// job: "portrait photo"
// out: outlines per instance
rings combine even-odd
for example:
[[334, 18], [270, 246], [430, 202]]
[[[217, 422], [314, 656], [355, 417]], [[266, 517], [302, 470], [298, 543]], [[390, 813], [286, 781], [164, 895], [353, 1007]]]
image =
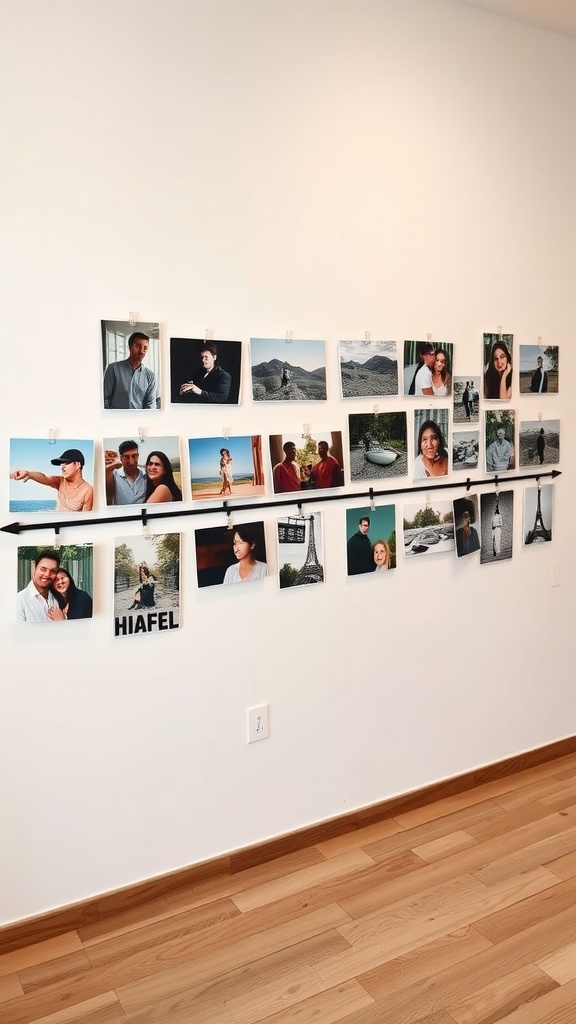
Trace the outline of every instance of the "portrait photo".
[[263, 579], [268, 573], [264, 523], [260, 521], [243, 524], [235, 524], [231, 529], [226, 525], [195, 530], [197, 581], [200, 588], [217, 585], [250, 582]]
[[213, 500], [218, 498], [255, 497], [264, 494], [265, 489], [262, 450], [262, 440], [260, 435], [223, 437], [195, 438], [189, 440], [189, 449], [192, 495], [193, 500]]
[[241, 377], [242, 343], [238, 341], [213, 341], [196, 339], [170, 338], [170, 371], [171, 403], [200, 405], [219, 404], [237, 405], [239, 400]]
[[178, 436], [144, 437], [122, 435], [103, 439], [106, 505], [132, 505], [136, 504], [181, 501], [183, 497], [180, 446], [180, 440]]
[[378, 577], [384, 572], [396, 568], [396, 548], [395, 505], [375, 505], [373, 509], [369, 506], [346, 509], [347, 572], [349, 576], [375, 573]]
[[403, 391], [405, 396], [411, 396], [420, 397], [424, 396], [444, 398], [452, 394], [453, 343], [441, 343], [405, 340], [404, 347]]
[[101, 320], [103, 363], [103, 403], [105, 409], [138, 410], [156, 410], [161, 408], [159, 324], [150, 322], [134, 323], [123, 321]]
[[403, 506], [403, 528], [404, 554], [408, 559], [413, 556], [436, 555], [446, 552], [452, 553], [455, 547], [454, 524], [454, 516], [452, 502], [446, 500], [438, 501], [421, 501]]
[[539, 487], [525, 487], [524, 492], [524, 508], [523, 531], [524, 545], [529, 545], [552, 541], [553, 504], [554, 484], [546, 484]]
[[284, 493], [303, 490], [312, 490], [339, 487], [344, 484], [342, 436], [340, 431], [328, 432], [315, 431], [314, 435], [278, 434], [270, 435], [269, 442], [274, 493]]
[[481, 382], [481, 378], [469, 375], [464, 377], [453, 377], [453, 421], [454, 425], [469, 423], [479, 423], [479, 409]]
[[485, 416], [485, 452], [486, 472], [499, 474], [513, 470], [516, 466], [515, 445], [515, 414], [514, 410], [504, 409], [506, 410], [486, 411]]
[[251, 338], [250, 344], [252, 391], [253, 401], [325, 401], [327, 397], [326, 388], [326, 373], [325, 344], [323, 340], [269, 339]]
[[448, 448], [449, 438], [450, 413], [448, 409], [427, 408], [414, 410], [414, 453], [413, 476], [414, 480], [447, 476], [449, 468]]
[[480, 551], [479, 528], [478, 499], [475, 494], [468, 494], [464, 497], [453, 500], [453, 510], [455, 529], [456, 552], [457, 558]]
[[503, 492], [494, 492], [480, 495], [481, 539], [481, 550], [480, 563], [488, 563], [511, 559], [513, 551], [513, 506], [514, 492], [511, 490]]
[[178, 628], [180, 623], [180, 533], [137, 535], [114, 540], [114, 604], [113, 609], [114, 637], [122, 637], [161, 632]]
[[468, 431], [454, 431], [452, 435], [452, 469], [455, 471], [469, 471], [478, 468], [480, 435], [478, 430], [474, 431], [466, 430]]
[[560, 420], [529, 420], [520, 422], [519, 439], [519, 467], [536, 467], [544, 465], [557, 465], [560, 460], [559, 435], [560, 427]]
[[519, 352], [520, 369], [519, 374], [520, 394], [557, 394], [559, 389], [559, 350], [557, 346], [519, 345]]
[[395, 341], [340, 341], [339, 346], [342, 398], [374, 397], [392, 396], [398, 394], [398, 368], [397, 347]]
[[277, 536], [278, 568], [279, 588], [283, 589], [324, 582], [324, 551], [322, 521], [322, 515], [319, 511], [307, 514], [280, 518], [276, 523]]
[[484, 396], [487, 400], [502, 401], [508, 401], [512, 398], [513, 375], [513, 334], [483, 333], [483, 335], [483, 380]]
[[91, 618], [93, 614], [93, 552], [91, 544], [63, 545], [57, 548], [46, 546], [22, 546], [18, 548], [17, 571], [17, 598], [16, 615], [17, 621], [32, 622], [52, 622]]
[[10, 471], [9, 510], [14, 513], [63, 512], [91, 512], [94, 506], [94, 441], [85, 439], [45, 439], [11, 438], [10, 443]]
[[407, 442], [407, 426], [406, 411], [399, 412], [350, 414], [348, 418], [349, 428], [349, 445], [351, 480], [378, 480], [406, 476], [408, 471]]

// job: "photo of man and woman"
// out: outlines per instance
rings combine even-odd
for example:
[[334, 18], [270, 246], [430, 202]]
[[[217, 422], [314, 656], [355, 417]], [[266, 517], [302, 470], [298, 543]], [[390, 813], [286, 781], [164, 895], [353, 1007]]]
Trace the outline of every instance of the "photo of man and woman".
[[481, 564], [511, 559], [513, 550], [513, 506], [514, 492], [510, 491], [480, 494], [481, 539], [481, 551], [480, 560]]
[[413, 480], [444, 476], [448, 474], [449, 463], [448, 454], [449, 419], [450, 414], [448, 409], [417, 409], [414, 413], [414, 431], [415, 453], [413, 468]]
[[396, 567], [396, 550], [395, 505], [375, 505], [374, 508], [368, 507], [346, 509], [347, 567], [348, 576], [373, 573], [380, 574]]
[[407, 340], [404, 343], [404, 369], [403, 373], [404, 389], [404, 395], [420, 397], [425, 396], [443, 398], [452, 395], [453, 343], [444, 344]]
[[114, 563], [114, 637], [122, 637], [170, 630], [180, 627], [180, 533], [132, 536], [115, 540]]
[[112, 320], [101, 320], [103, 363], [103, 403], [105, 409], [138, 410], [155, 410], [161, 408], [159, 324], [154, 322], [134, 323]]
[[351, 480], [377, 480], [406, 475], [408, 470], [407, 445], [407, 427], [406, 412], [398, 412], [384, 413], [375, 412], [348, 415]]
[[315, 431], [314, 436], [308, 435], [304, 436], [296, 434], [270, 435], [269, 441], [274, 493], [284, 493], [295, 491], [339, 487], [344, 484], [342, 437], [340, 431], [326, 432]]
[[196, 530], [195, 535], [197, 578], [199, 588], [262, 580], [268, 573], [264, 524], [261, 521], [234, 525], [231, 529], [227, 525]]
[[103, 438], [106, 504], [114, 505], [152, 504], [162, 502], [182, 501], [180, 442], [178, 436], [143, 437], [136, 441], [133, 437], [121, 437]]
[[326, 391], [326, 376], [325, 343], [319, 340], [301, 340], [252, 338], [250, 342], [252, 387], [253, 401], [325, 401], [327, 396]]
[[519, 357], [520, 369], [519, 374], [520, 394], [558, 394], [559, 378], [559, 351], [558, 346], [519, 345]]
[[513, 334], [484, 333], [483, 339], [484, 392], [484, 396], [487, 400], [508, 401], [512, 396], [512, 389], [513, 367], [512, 360]]
[[265, 490], [261, 435], [239, 436], [203, 438], [194, 438], [189, 440], [189, 449], [192, 495], [193, 500], [213, 500], [219, 497], [253, 497], [263, 495]]
[[476, 495], [469, 494], [465, 497], [454, 499], [453, 504], [454, 521], [456, 528], [456, 551], [457, 557], [468, 555], [480, 550], [480, 543], [478, 533], [478, 500]]
[[324, 582], [324, 553], [322, 515], [319, 511], [306, 514], [280, 518], [277, 523], [278, 573], [280, 589], [285, 589]]
[[17, 596], [16, 617], [18, 621], [31, 622], [51, 622], [85, 618], [91, 618], [93, 613], [93, 552], [91, 544], [63, 545], [59, 549], [39, 546], [23, 546], [18, 548], [17, 585]]
[[453, 377], [453, 420], [455, 426], [464, 423], [479, 423], [479, 407], [481, 378], [468, 375], [464, 377]]
[[406, 557], [430, 555], [437, 555], [446, 552], [453, 552], [455, 546], [454, 525], [454, 515], [452, 503], [448, 501], [428, 501], [419, 504], [415, 503], [404, 506], [403, 530], [404, 540], [404, 553]]
[[94, 444], [92, 440], [62, 439], [55, 441], [44, 439], [12, 438], [10, 442], [10, 483], [9, 504], [10, 512], [28, 513], [43, 512], [92, 512], [94, 501], [93, 481], [94, 467]]
[[395, 341], [340, 341], [339, 345], [342, 398], [373, 397], [398, 395], [398, 368], [397, 347]]
[[193, 404], [197, 405], [216, 404], [236, 405], [239, 401], [241, 374], [242, 342], [236, 341], [215, 341], [181, 338], [170, 338], [170, 360], [171, 404]]

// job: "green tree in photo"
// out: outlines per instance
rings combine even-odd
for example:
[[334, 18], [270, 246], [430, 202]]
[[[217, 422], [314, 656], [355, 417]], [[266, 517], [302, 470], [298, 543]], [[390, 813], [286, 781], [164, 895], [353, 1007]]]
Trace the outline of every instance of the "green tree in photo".
[[291, 587], [294, 583], [298, 575], [298, 570], [286, 562], [279, 571], [279, 580], [280, 588], [284, 588]]

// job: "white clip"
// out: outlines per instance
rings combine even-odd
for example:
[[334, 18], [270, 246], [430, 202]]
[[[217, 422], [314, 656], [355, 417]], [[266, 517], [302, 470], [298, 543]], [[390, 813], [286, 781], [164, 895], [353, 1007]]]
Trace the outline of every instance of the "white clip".
[[429, 344], [432, 340], [432, 335], [431, 333], [427, 333], [427, 342], [429, 342]]
[[224, 440], [228, 440], [230, 436], [230, 430], [231, 430], [230, 426], [226, 425], [222, 427], [222, 437]]
[[373, 407], [373, 415], [377, 417], [379, 413], [379, 406], [377, 402]]
[[304, 423], [302, 429], [302, 439], [309, 441], [311, 436], [310, 429], [310, 424], [308, 423]]
[[205, 339], [204, 337], [205, 342], [208, 342], [212, 340], [212, 329], [210, 328], [206, 328], [205, 331]]
[[426, 492], [426, 504], [427, 508], [429, 508], [431, 504], [431, 496], [430, 492]]
[[370, 344], [371, 342], [371, 332], [369, 331], [365, 331], [364, 339], [364, 343], [366, 344]]
[[[232, 515], [231, 511], [226, 508], [227, 524], [227, 531], [231, 531], [235, 528], [234, 527], [232, 520]], [[226, 506], [227, 502], [223, 504]]]
[[61, 550], [60, 549], [60, 528], [59, 526], [55, 526], [55, 532], [54, 549], [57, 551]]
[[49, 444], [55, 444], [56, 442], [55, 432], [54, 428], [50, 428], [48, 434], [48, 440]]
[[289, 329], [286, 333], [285, 339], [286, 343], [292, 343], [293, 339], [293, 331]]
[[537, 343], [540, 348], [542, 347], [542, 338], [543, 337], [539, 336], [537, 338]]
[[137, 323], [137, 312], [130, 312], [129, 315], [129, 322], [132, 327], [136, 325]]
[[500, 342], [502, 339], [502, 327], [503, 326], [499, 325], [497, 327], [497, 332]]
[[542, 422], [543, 418], [543, 416], [542, 412], [539, 412], [538, 414], [538, 418], [539, 422]]
[[299, 517], [302, 517], [303, 513], [302, 512], [302, 504], [300, 500], [297, 504], [298, 514]]
[[141, 445], [143, 444], [145, 439], [144, 436], [144, 428], [141, 426], [139, 426], [138, 429], [139, 442]]

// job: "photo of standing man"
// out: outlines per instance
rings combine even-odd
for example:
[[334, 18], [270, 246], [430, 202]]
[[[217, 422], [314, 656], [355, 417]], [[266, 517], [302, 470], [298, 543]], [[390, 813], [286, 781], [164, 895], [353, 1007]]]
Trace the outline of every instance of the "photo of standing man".
[[156, 409], [160, 407], [159, 375], [159, 335], [158, 324], [146, 324], [132, 325], [119, 321], [102, 321], [103, 358], [104, 362], [103, 399], [105, 409]]

